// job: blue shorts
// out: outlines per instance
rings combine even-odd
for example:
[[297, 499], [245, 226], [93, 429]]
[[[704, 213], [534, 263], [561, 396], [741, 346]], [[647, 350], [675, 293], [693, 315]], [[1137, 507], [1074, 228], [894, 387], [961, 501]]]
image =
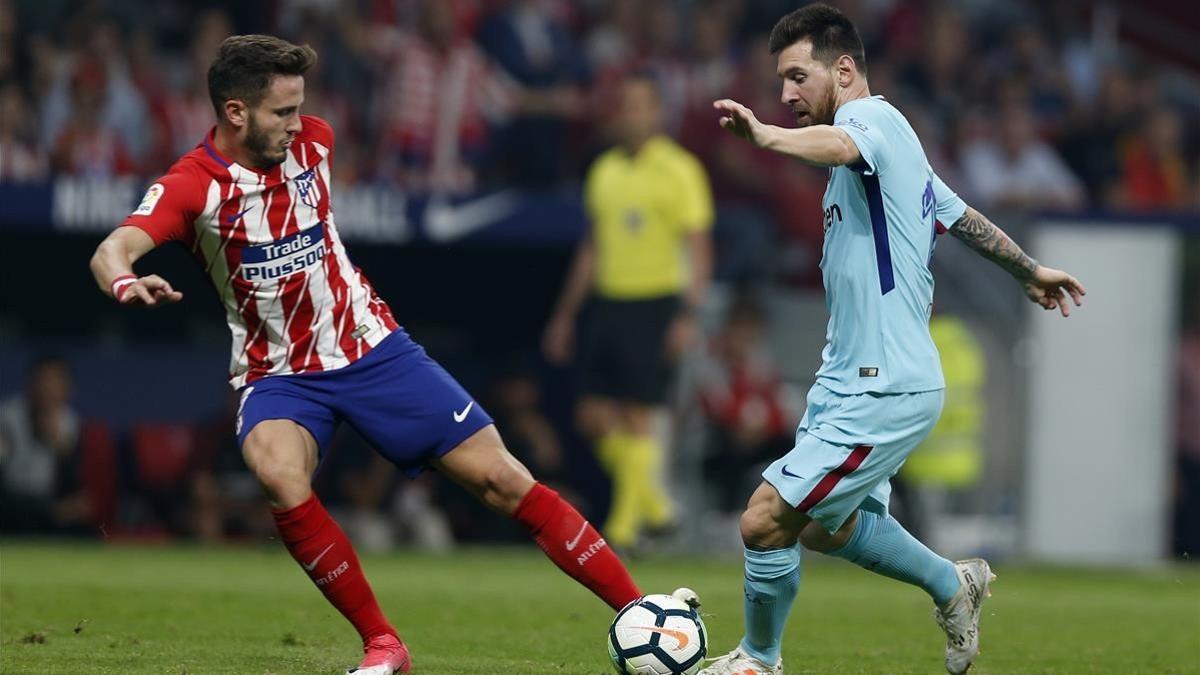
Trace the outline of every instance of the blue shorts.
[[344, 420], [352, 426], [380, 453], [411, 477], [420, 473], [430, 461], [450, 451], [478, 431], [494, 421], [471, 396], [402, 329], [397, 329], [361, 359], [343, 368], [321, 372], [266, 377], [242, 388], [236, 426], [240, 446], [257, 423], [273, 419], [289, 419], [308, 429], [323, 454], [338, 424]]
[[817, 383], [808, 392], [806, 412], [797, 430], [795, 448], [764, 470], [763, 476], [791, 506], [819, 523], [830, 533], [835, 533], [858, 508], [886, 514], [891, 492], [889, 480], [900, 468], [909, 454], [929, 434], [940, 414], [944, 399], [944, 390], [913, 393], [840, 395]]

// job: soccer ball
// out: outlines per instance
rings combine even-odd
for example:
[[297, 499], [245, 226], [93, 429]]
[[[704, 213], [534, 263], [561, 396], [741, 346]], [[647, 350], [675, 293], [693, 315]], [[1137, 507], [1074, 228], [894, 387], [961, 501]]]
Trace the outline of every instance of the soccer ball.
[[628, 675], [692, 675], [698, 671], [707, 652], [707, 636], [704, 624], [696, 609], [670, 595], [646, 595], [628, 604], [617, 614], [608, 632], [608, 650], [613, 664], [618, 672]]

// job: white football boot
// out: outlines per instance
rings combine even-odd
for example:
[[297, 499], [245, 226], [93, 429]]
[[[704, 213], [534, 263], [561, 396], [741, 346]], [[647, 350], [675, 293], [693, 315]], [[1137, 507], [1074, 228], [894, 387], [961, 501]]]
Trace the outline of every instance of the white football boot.
[[740, 648], [736, 648], [724, 656], [714, 659], [696, 675], [783, 675], [782, 658], [773, 665], [768, 665], [740, 650]]
[[979, 623], [983, 600], [991, 595], [989, 585], [996, 577], [985, 560], [976, 558], [954, 562], [961, 588], [944, 607], [935, 607], [934, 619], [947, 635], [947, 644], [945, 652], [945, 668], [951, 675], [960, 675], [968, 671], [979, 651]]

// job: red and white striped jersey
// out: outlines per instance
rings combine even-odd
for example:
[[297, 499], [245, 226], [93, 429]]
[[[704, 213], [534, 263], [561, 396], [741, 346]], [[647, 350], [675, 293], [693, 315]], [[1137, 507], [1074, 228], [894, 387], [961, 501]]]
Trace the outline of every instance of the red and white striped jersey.
[[302, 116], [302, 129], [289, 149], [286, 161], [266, 172], [242, 166], [220, 155], [213, 144], [213, 131], [202, 143], [179, 160], [149, 188], [139, 207], [122, 223], [145, 230], [157, 245], [174, 239], [186, 245], [208, 273], [224, 305], [232, 337], [230, 382], [236, 389], [265, 376], [332, 370], [354, 363], [398, 327], [388, 306], [378, 297], [368, 280], [351, 263], [336, 228], [331, 201], [331, 164], [335, 141], [331, 127], [321, 118]]

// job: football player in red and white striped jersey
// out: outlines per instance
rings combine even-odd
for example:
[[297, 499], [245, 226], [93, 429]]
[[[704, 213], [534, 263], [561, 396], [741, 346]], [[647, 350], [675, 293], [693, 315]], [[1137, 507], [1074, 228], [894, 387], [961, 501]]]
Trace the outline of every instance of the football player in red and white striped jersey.
[[183, 296], [159, 275], [136, 275], [132, 265], [151, 249], [172, 240], [187, 246], [211, 279], [223, 302], [233, 341], [229, 381], [242, 394], [236, 427], [244, 458], [270, 498], [282, 541], [325, 596], [361, 633], [365, 655], [355, 675], [404, 673], [411, 667], [408, 651], [378, 606], [349, 541], [310, 489], [312, 473], [337, 424], [347, 419], [387, 458], [411, 476], [431, 465], [464, 486], [487, 505], [525, 524], [540, 547], [560, 568], [617, 609], [641, 595], [622, 563], [588, 522], [553, 491], [533, 479], [526, 468], [507, 451], [488, 414], [398, 326], [390, 310], [349, 258], [338, 234], [331, 197], [331, 166], [335, 150], [334, 130], [320, 118], [301, 115], [305, 73], [317, 59], [314, 51], [268, 35], [233, 36], [223, 43], [208, 73], [208, 86], [218, 119], [213, 131], [150, 186], [138, 208], [100, 244], [90, 264], [99, 287], [121, 304], [148, 307], [181, 301]]

